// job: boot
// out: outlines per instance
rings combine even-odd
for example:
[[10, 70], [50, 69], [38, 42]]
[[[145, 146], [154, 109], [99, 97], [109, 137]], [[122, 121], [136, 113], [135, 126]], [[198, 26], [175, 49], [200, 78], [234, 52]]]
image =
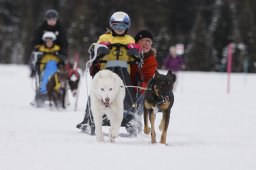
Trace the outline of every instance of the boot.
[[76, 125], [76, 128], [81, 129], [85, 128], [84, 127], [84, 126], [88, 126], [89, 124], [89, 117], [87, 113], [86, 113], [82, 122]]
[[47, 94], [40, 93], [38, 92], [35, 97], [35, 106], [38, 107], [44, 107], [45, 106], [45, 102], [48, 98]]

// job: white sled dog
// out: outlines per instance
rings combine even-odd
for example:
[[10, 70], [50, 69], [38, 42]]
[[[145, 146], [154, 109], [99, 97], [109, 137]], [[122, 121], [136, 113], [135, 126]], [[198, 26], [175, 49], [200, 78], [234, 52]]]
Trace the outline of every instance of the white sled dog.
[[95, 126], [96, 138], [98, 142], [104, 141], [102, 130], [102, 118], [103, 114], [107, 114], [108, 119], [110, 120], [109, 139], [110, 142], [114, 142], [114, 139], [119, 136], [119, 131], [123, 117], [124, 108], [123, 103], [125, 96], [125, 90], [123, 82], [117, 74], [109, 70], [100, 70], [94, 77], [91, 84], [90, 98], [91, 100], [91, 108], [94, 120]]

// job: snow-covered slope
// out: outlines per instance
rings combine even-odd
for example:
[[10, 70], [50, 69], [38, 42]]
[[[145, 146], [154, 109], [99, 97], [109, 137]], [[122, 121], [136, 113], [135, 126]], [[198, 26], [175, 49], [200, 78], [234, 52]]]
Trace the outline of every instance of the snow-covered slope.
[[[107, 126], [104, 130], [106, 134], [104, 143], [97, 143], [95, 137], [81, 133], [75, 126], [82, 120], [84, 112], [86, 99], [86, 89], [85, 76], [82, 80], [80, 97], [77, 112], [73, 111], [73, 104], [66, 110], [51, 110], [47, 108], [40, 109], [32, 107], [29, 103], [34, 99], [34, 83], [28, 76], [30, 72], [26, 66], [8, 65], [0, 65], [0, 135], [0, 170], [120, 170], [155, 170], [159, 169], [168, 170], [255, 170], [256, 140], [256, 106], [255, 102], [256, 90], [256, 74], [233, 74], [231, 78], [231, 94], [226, 94], [226, 74], [215, 73], [187, 72], [180, 73], [175, 91], [175, 101], [172, 113], [167, 139], [169, 146], [158, 144], [154, 145], [150, 144], [150, 137], [143, 134], [136, 138], [130, 138], [123, 127], [115, 143], [107, 143]], [[157, 131], [157, 139], [161, 133]], [[157, 116], [159, 122], [161, 114]]]

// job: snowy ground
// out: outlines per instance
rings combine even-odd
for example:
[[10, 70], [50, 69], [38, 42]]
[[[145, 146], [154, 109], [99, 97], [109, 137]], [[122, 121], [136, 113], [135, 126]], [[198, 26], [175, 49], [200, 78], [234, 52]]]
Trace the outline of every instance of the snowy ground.
[[[47, 108], [39, 109], [31, 107], [30, 103], [34, 97], [33, 82], [28, 76], [29, 72], [27, 67], [14, 65], [0, 65], [0, 96], [0, 170], [104, 170], [155, 170], [159, 169], [168, 170], [256, 170], [255, 160], [256, 152], [256, 106], [255, 102], [256, 90], [256, 74], [233, 74], [231, 78], [231, 94], [226, 94], [226, 74], [214, 73], [188, 72], [180, 73], [179, 80], [175, 92], [175, 102], [172, 112], [167, 141], [169, 146], [158, 144], [150, 145], [150, 137], [143, 134], [136, 138], [129, 138], [123, 127], [120, 134], [115, 143], [108, 143], [105, 135], [105, 143], [97, 143], [95, 137], [84, 134], [74, 127], [83, 119], [86, 98], [85, 77], [82, 82], [82, 92], [79, 99], [78, 111], [73, 111], [73, 106], [65, 110], [51, 110]], [[158, 140], [161, 134], [157, 131]], [[161, 114], [158, 114], [158, 123]]]

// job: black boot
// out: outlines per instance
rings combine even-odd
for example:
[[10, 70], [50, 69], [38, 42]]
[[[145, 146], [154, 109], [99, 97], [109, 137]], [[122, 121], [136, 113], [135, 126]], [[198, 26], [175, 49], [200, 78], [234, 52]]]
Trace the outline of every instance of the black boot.
[[133, 115], [129, 114], [127, 114], [127, 115], [122, 121], [121, 125], [122, 127], [126, 127], [126, 126], [128, 123], [129, 122], [134, 118]]
[[123, 122], [126, 130], [130, 135], [130, 136], [135, 137], [136, 137], [141, 133], [142, 129], [142, 124], [140, 119], [138, 119], [138, 116], [130, 114], [128, 114]]
[[85, 114], [84, 118], [82, 122], [76, 125], [77, 128], [82, 130], [82, 132], [87, 133], [91, 135], [95, 135], [95, 127], [93, 118], [91, 110], [90, 109], [90, 112], [88, 108], [90, 107], [86, 107]]
[[88, 114], [91, 114], [87, 112], [87, 109], [86, 109], [84, 118], [82, 122], [76, 125], [76, 128], [81, 129], [85, 128], [84, 127], [84, 126], [88, 126], [89, 124], [89, 119], [90, 115]]
[[47, 94], [42, 94], [44, 93], [37, 92], [35, 98], [35, 106], [38, 107], [44, 107], [45, 106], [45, 102], [48, 98]]
[[[80, 129], [84, 128], [82, 127], [88, 124], [88, 123], [87, 119], [84, 119], [82, 122], [76, 125], [76, 128]], [[85, 116], [85, 118], [86, 118], [86, 117]]]
[[75, 126], [79, 129], [83, 129], [83, 126], [87, 125], [88, 127], [90, 116], [93, 117], [89, 114], [92, 114], [90, 108], [89, 110], [90, 105], [89, 107], [90, 98], [88, 98], [87, 106], [86, 106], [84, 119], [83, 120], [83, 121]]

